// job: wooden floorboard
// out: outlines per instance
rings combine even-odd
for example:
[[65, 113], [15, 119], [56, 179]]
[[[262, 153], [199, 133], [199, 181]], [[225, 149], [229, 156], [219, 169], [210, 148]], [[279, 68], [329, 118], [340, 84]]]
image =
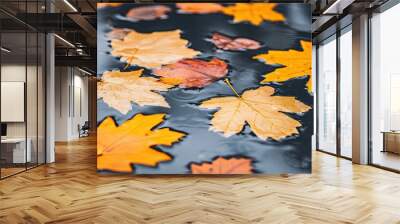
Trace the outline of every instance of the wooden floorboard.
[[0, 181], [0, 223], [10, 224], [19, 223], [162, 223], [170, 224], [189, 223], [307, 223], [364, 223], [379, 224], [400, 223], [400, 175], [372, 167], [355, 165], [348, 161], [318, 152], [313, 153], [313, 175], [204, 177], [198, 176], [147, 176], [101, 175], [97, 174], [95, 165], [96, 153], [94, 137], [68, 144], [57, 144], [56, 164], [43, 166]]

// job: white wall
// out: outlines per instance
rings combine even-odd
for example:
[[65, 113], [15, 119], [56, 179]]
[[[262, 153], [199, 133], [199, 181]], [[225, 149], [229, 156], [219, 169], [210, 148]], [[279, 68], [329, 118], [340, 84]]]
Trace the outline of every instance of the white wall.
[[[36, 158], [38, 158], [40, 163], [44, 163], [44, 158], [45, 142], [44, 138], [45, 132], [44, 128], [45, 124], [44, 117], [44, 98], [45, 100], [44, 91], [44, 75], [41, 66], [31, 65], [25, 66], [25, 64], [11, 63], [7, 64], [2, 64], [1, 69], [1, 82], [23, 82], [26, 86], [26, 102], [22, 102], [24, 105], [18, 111], [24, 115], [26, 111], [26, 121], [25, 118], [20, 122], [5, 122], [7, 125], [7, 138], [25, 138], [26, 135], [29, 140], [30, 147], [33, 162], [36, 162]], [[13, 113], [17, 113], [17, 111], [6, 111], [9, 110], [16, 110], [15, 108], [7, 107], [1, 107], [2, 112]], [[25, 89], [19, 91], [20, 94], [25, 94]]]
[[[26, 82], [25, 78], [26, 74], [26, 68], [24, 63], [24, 65], [16, 64], [5, 64], [1, 66], [1, 81], [8, 82]], [[25, 126], [26, 126], [25, 122], [7, 122], [7, 133], [8, 137], [25, 137]], [[28, 66], [28, 74], [33, 68], [32, 66]], [[30, 93], [32, 94], [27, 93], [27, 96], [36, 96], [36, 92], [35, 94]], [[1, 108], [1, 110], [7, 110], [7, 108]], [[28, 120], [34, 120], [29, 118], [28, 116]]]
[[85, 121], [88, 121], [88, 78], [81, 72], [78, 69], [70, 67], [56, 67], [56, 80], [55, 87], [56, 85], [55, 98], [55, 141], [70, 141], [79, 138], [78, 125], [83, 125]]

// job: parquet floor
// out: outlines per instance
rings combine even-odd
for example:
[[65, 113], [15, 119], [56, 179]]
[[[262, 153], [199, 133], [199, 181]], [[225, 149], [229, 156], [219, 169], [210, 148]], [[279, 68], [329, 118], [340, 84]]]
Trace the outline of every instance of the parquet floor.
[[0, 181], [0, 223], [12, 224], [19, 223], [136, 223], [161, 223], [172, 224], [189, 223], [306, 223], [364, 223], [379, 224], [400, 223], [400, 175], [371, 167], [354, 165], [347, 161], [317, 152], [313, 154], [313, 175], [265, 176], [234, 176], [226, 177], [202, 176], [143, 176], [139, 177], [125, 176], [102, 176], [95, 173], [95, 139], [89, 139], [57, 146], [57, 163], [40, 167], [22, 174]]

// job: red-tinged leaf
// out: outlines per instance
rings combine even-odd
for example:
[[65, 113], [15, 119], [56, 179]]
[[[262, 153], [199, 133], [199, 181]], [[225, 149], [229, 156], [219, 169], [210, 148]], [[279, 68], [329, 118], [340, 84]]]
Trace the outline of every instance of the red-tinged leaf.
[[226, 76], [228, 72], [228, 65], [223, 61], [217, 58], [213, 58], [212, 60], [208, 61], [200, 59], [184, 59], [177, 62], [173, 64], [166, 65], [158, 69], [154, 70], [154, 74], [162, 77], [161, 81], [165, 83], [170, 84], [178, 85], [183, 88], [191, 88], [195, 87], [200, 88], [208, 85], [212, 83], [217, 80]]
[[194, 163], [190, 164], [191, 173], [194, 174], [251, 174], [253, 173], [252, 160], [247, 158], [229, 158], [227, 159], [222, 157], [218, 157], [218, 158], [212, 161], [211, 163], [207, 162], [200, 164], [196, 164]]
[[137, 7], [132, 9], [127, 13], [126, 17], [134, 21], [149, 20], [159, 19], [159, 18], [163, 19], [167, 17], [167, 13], [171, 11], [169, 7], [161, 5], [158, 5], [154, 6], [147, 6]]
[[214, 33], [212, 36], [211, 42], [218, 48], [225, 50], [240, 51], [246, 50], [248, 49], [252, 50], [259, 49], [262, 45], [257, 41], [246, 38], [233, 38], [218, 33]]

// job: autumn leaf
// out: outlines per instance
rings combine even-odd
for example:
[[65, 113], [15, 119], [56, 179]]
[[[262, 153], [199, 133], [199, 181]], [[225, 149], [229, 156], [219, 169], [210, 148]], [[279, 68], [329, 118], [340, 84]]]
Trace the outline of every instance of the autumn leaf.
[[117, 7], [122, 5], [124, 3], [97, 3], [97, 8], [112, 7]]
[[274, 10], [278, 4], [270, 3], [237, 3], [232, 6], [225, 7], [222, 12], [225, 14], [230, 15], [234, 17], [234, 22], [236, 23], [244, 21], [247, 21], [254, 25], [260, 25], [264, 21], [269, 21], [276, 22], [285, 21], [285, 16], [280, 13]]
[[266, 86], [255, 89], [245, 91], [241, 96], [215, 97], [201, 103], [200, 107], [210, 109], [218, 109], [211, 121], [211, 130], [218, 132], [222, 132], [225, 137], [231, 136], [240, 132], [247, 122], [255, 135], [264, 140], [270, 138], [278, 140], [298, 133], [297, 127], [301, 127], [301, 123], [283, 113], [299, 113], [309, 111], [310, 107], [295, 99], [295, 97], [277, 96], [273, 96], [275, 91], [273, 87]]
[[247, 158], [228, 158], [218, 157], [210, 163], [208, 162], [203, 163], [199, 164], [191, 163], [190, 165], [190, 169], [192, 174], [249, 174], [253, 173], [252, 160]]
[[111, 53], [114, 56], [121, 57], [121, 60], [126, 62], [131, 65], [136, 65], [145, 67], [150, 69], [159, 67], [162, 65], [174, 63], [182, 59], [191, 58], [201, 53], [187, 47], [188, 41], [180, 38], [181, 30], [174, 30], [172, 31], [145, 33], [140, 33], [133, 31], [126, 35], [123, 40], [112, 40], [111, 44], [113, 49]]
[[305, 76], [310, 76], [310, 77], [307, 83], [308, 92], [312, 92], [312, 83], [311, 74], [312, 64], [311, 60], [312, 50], [312, 46], [311, 42], [307, 41], [300, 41], [303, 50], [301, 51], [294, 50], [284, 51], [276, 51], [274, 50], [270, 51], [266, 54], [261, 54], [253, 57], [269, 64], [278, 64], [286, 67], [276, 69], [271, 73], [266, 74], [265, 78], [261, 83], [276, 82], [281, 82], [286, 81], [293, 78]]
[[173, 64], [163, 66], [159, 69], [154, 70], [154, 74], [162, 77], [161, 80], [162, 82], [175, 85], [179, 84], [183, 88], [189, 88], [196, 87], [200, 88], [210, 84], [216, 80], [220, 78], [225, 77], [228, 72], [228, 65], [223, 61], [217, 58], [214, 58], [209, 61], [204, 60], [200, 59], [187, 59], [181, 60]]
[[212, 43], [218, 48], [225, 50], [240, 51], [248, 49], [254, 50], [255, 49], [259, 49], [261, 46], [259, 42], [246, 38], [233, 38], [217, 33], [213, 33], [211, 40]]
[[169, 146], [181, 139], [185, 134], [165, 128], [158, 129], [154, 127], [160, 124], [164, 119], [165, 114], [159, 114], [147, 115], [137, 114], [131, 119], [118, 126], [117, 126], [112, 118], [108, 117], [98, 126], [97, 133], [97, 168], [100, 170], [109, 170], [119, 172], [132, 172], [131, 164], [137, 164], [154, 167], [159, 163], [171, 160], [171, 156], [161, 151], [157, 150], [151, 147], [162, 145]]
[[222, 11], [223, 7], [224, 8], [222, 5], [215, 3], [176, 3], [176, 6], [180, 9], [179, 12], [182, 13], [201, 14], [216, 13]]
[[160, 18], [163, 19], [167, 18], [167, 13], [171, 11], [169, 7], [161, 5], [157, 5], [153, 6], [145, 6], [133, 8], [127, 12], [126, 17], [133, 21], [152, 20]]
[[158, 79], [150, 77], [141, 77], [143, 69], [129, 72], [112, 71], [104, 73], [100, 82], [98, 82], [97, 89], [98, 98], [102, 98], [105, 103], [123, 114], [127, 114], [132, 108], [131, 101], [141, 106], [155, 106], [170, 107], [161, 94], [154, 91], [165, 91], [174, 86], [160, 82]]
[[116, 39], [120, 40], [124, 39], [124, 38], [128, 33], [132, 31], [131, 29], [121, 28], [113, 28], [111, 31], [106, 34], [106, 36], [109, 40]]

